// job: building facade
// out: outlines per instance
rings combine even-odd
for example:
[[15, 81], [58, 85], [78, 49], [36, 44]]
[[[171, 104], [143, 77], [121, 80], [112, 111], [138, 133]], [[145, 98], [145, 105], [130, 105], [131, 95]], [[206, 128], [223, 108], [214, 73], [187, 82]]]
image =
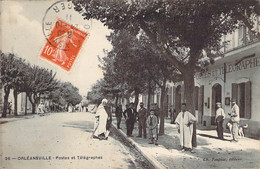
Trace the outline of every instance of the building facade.
[[[226, 118], [224, 122], [224, 127], [231, 117], [227, 114], [231, 111], [231, 100], [235, 99], [240, 109], [240, 124], [248, 124], [249, 128], [244, 131], [246, 136], [260, 138], [260, 103], [259, 105], [260, 97], [260, 42], [245, 26], [241, 25], [235, 32], [222, 37], [223, 41], [230, 41], [222, 50], [224, 56], [215, 59], [215, 63], [206, 67], [206, 71], [196, 73], [194, 79], [195, 83], [194, 96], [196, 119], [197, 118], [199, 125], [209, 126], [210, 125], [215, 125], [216, 109], [216, 103], [221, 102], [226, 115]], [[184, 97], [184, 86], [183, 82], [179, 82], [175, 83], [168, 83], [167, 86], [168, 90], [167, 95], [167, 107], [169, 111], [180, 112], [181, 108], [181, 103], [185, 102]], [[151, 97], [151, 103], [158, 103], [160, 106], [160, 92], [155, 92], [154, 96]], [[255, 25], [255, 29], [260, 33], [259, 16]], [[142, 95], [141, 99], [147, 107], [147, 95]]]
[[[208, 67], [208, 71], [201, 73], [197, 73], [195, 76], [195, 93], [197, 93], [198, 103], [198, 119], [199, 123], [203, 123], [205, 125], [214, 125], [216, 113], [216, 102], [221, 102], [227, 117], [229, 112], [231, 112], [231, 100], [235, 99], [240, 109], [240, 117], [241, 119], [240, 124], [245, 124], [246, 122], [249, 126], [245, 133], [246, 135], [254, 137], [259, 137], [260, 133], [260, 106], [259, 102], [260, 96], [260, 47], [260, 42], [255, 42], [226, 53], [225, 57], [217, 59], [215, 63]], [[226, 124], [229, 118], [226, 118], [224, 125]]]

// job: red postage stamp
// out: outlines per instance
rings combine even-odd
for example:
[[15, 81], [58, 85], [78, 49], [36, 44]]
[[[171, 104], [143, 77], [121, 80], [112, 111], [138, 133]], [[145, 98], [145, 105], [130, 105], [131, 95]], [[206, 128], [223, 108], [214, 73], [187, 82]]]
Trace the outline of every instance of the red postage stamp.
[[41, 53], [41, 57], [45, 58], [46, 59], [68, 71], [70, 71], [73, 65], [84, 42], [88, 35], [88, 34], [69, 24], [59, 19], [58, 19]]

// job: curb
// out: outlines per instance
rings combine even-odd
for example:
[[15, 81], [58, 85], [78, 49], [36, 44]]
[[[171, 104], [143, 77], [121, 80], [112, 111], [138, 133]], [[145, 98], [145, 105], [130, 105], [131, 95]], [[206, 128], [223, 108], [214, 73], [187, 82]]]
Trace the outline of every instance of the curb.
[[122, 130], [118, 130], [113, 122], [112, 121], [112, 125], [124, 138], [133, 145], [134, 145], [134, 146], [138, 152], [140, 152], [151, 164], [155, 169], [165, 169], [167, 168], [163, 165], [152, 156], [148, 153], [145, 152], [141, 150], [141, 146], [137, 144], [134, 140], [128, 137], [127, 136]]

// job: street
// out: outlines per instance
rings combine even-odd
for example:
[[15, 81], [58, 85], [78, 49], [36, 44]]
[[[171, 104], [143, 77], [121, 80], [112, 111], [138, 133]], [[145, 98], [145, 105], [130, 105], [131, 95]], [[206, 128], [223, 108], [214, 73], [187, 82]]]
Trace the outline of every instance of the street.
[[0, 128], [1, 143], [0, 152], [0, 168], [5, 169], [26, 168], [41, 169], [52, 168], [50, 169], [61, 168], [96, 168], [100, 169], [105, 168], [150, 168], [143, 163], [144, 160], [128, 147], [120, 143], [119, 139], [112, 132], [108, 140], [99, 140], [91, 138], [93, 126], [94, 115], [89, 113], [53, 113], [53, 114], [42, 116], [35, 115], [33, 118], [23, 119], [2, 124]]

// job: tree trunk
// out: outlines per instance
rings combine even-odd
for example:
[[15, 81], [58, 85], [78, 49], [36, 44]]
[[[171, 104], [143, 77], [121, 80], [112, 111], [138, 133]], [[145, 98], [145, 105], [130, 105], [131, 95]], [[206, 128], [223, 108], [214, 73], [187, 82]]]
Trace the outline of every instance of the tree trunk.
[[4, 96], [4, 104], [2, 116], [3, 117], [5, 118], [7, 114], [8, 102], [9, 95], [10, 91], [10, 88], [6, 86], [4, 88], [5, 95]]
[[24, 94], [26, 94], [25, 97], [25, 115], [27, 115], [27, 92]]
[[36, 101], [34, 100], [33, 102], [32, 95], [34, 94], [30, 94], [29, 97], [28, 97], [30, 102], [32, 106], [32, 114], [33, 114], [37, 113], [35, 112], [36, 108]]
[[115, 107], [117, 107], [118, 103], [119, 96], [120, 95], [116, 94]]
[[151, 86], [149, 82], [148, 87], [148, 101], [147, 105], [148, 103], [147, 108], [148, 112], [150, 112], [150, 100], [152, 92]]
[[35, 114], [36, 112], [36, 104], [34, 103], [32, 103], [32, 114]]
[[[194, 101], [194, 95], [194, 75], [193, 71], [189, 70], [188, 71], [182, 72], [184, 80], [184, 93], [185, 103], [186, 101], [188, 111], [189, 111], [195, 116], [196, 116], [195, 112]], [[192, 142], [192, 146], [195, 147], [197, 146], [196, 133], [196, 123], [194, 123], [193, 132]]]
[[161, 109], [160, 114], [160, 124], [159, 135], [163, 135], [164, 133], [164, 125], [165, 111], [165, 107], [164, 105], [166, 93], [166, 79], [165, 79], [161, 88], [161, 92], [160, 105]]
[[16, 89], [13, 91], [14, 101], [14, 115], [17, 116], [18, 115], [17, 110], [17, 99], [18, 93]]
[[137, 109], [137, 107], [139, 99], [139, 94], [138, 90], [135, 90], [135, 94], [134, 107], [136, 111]]

